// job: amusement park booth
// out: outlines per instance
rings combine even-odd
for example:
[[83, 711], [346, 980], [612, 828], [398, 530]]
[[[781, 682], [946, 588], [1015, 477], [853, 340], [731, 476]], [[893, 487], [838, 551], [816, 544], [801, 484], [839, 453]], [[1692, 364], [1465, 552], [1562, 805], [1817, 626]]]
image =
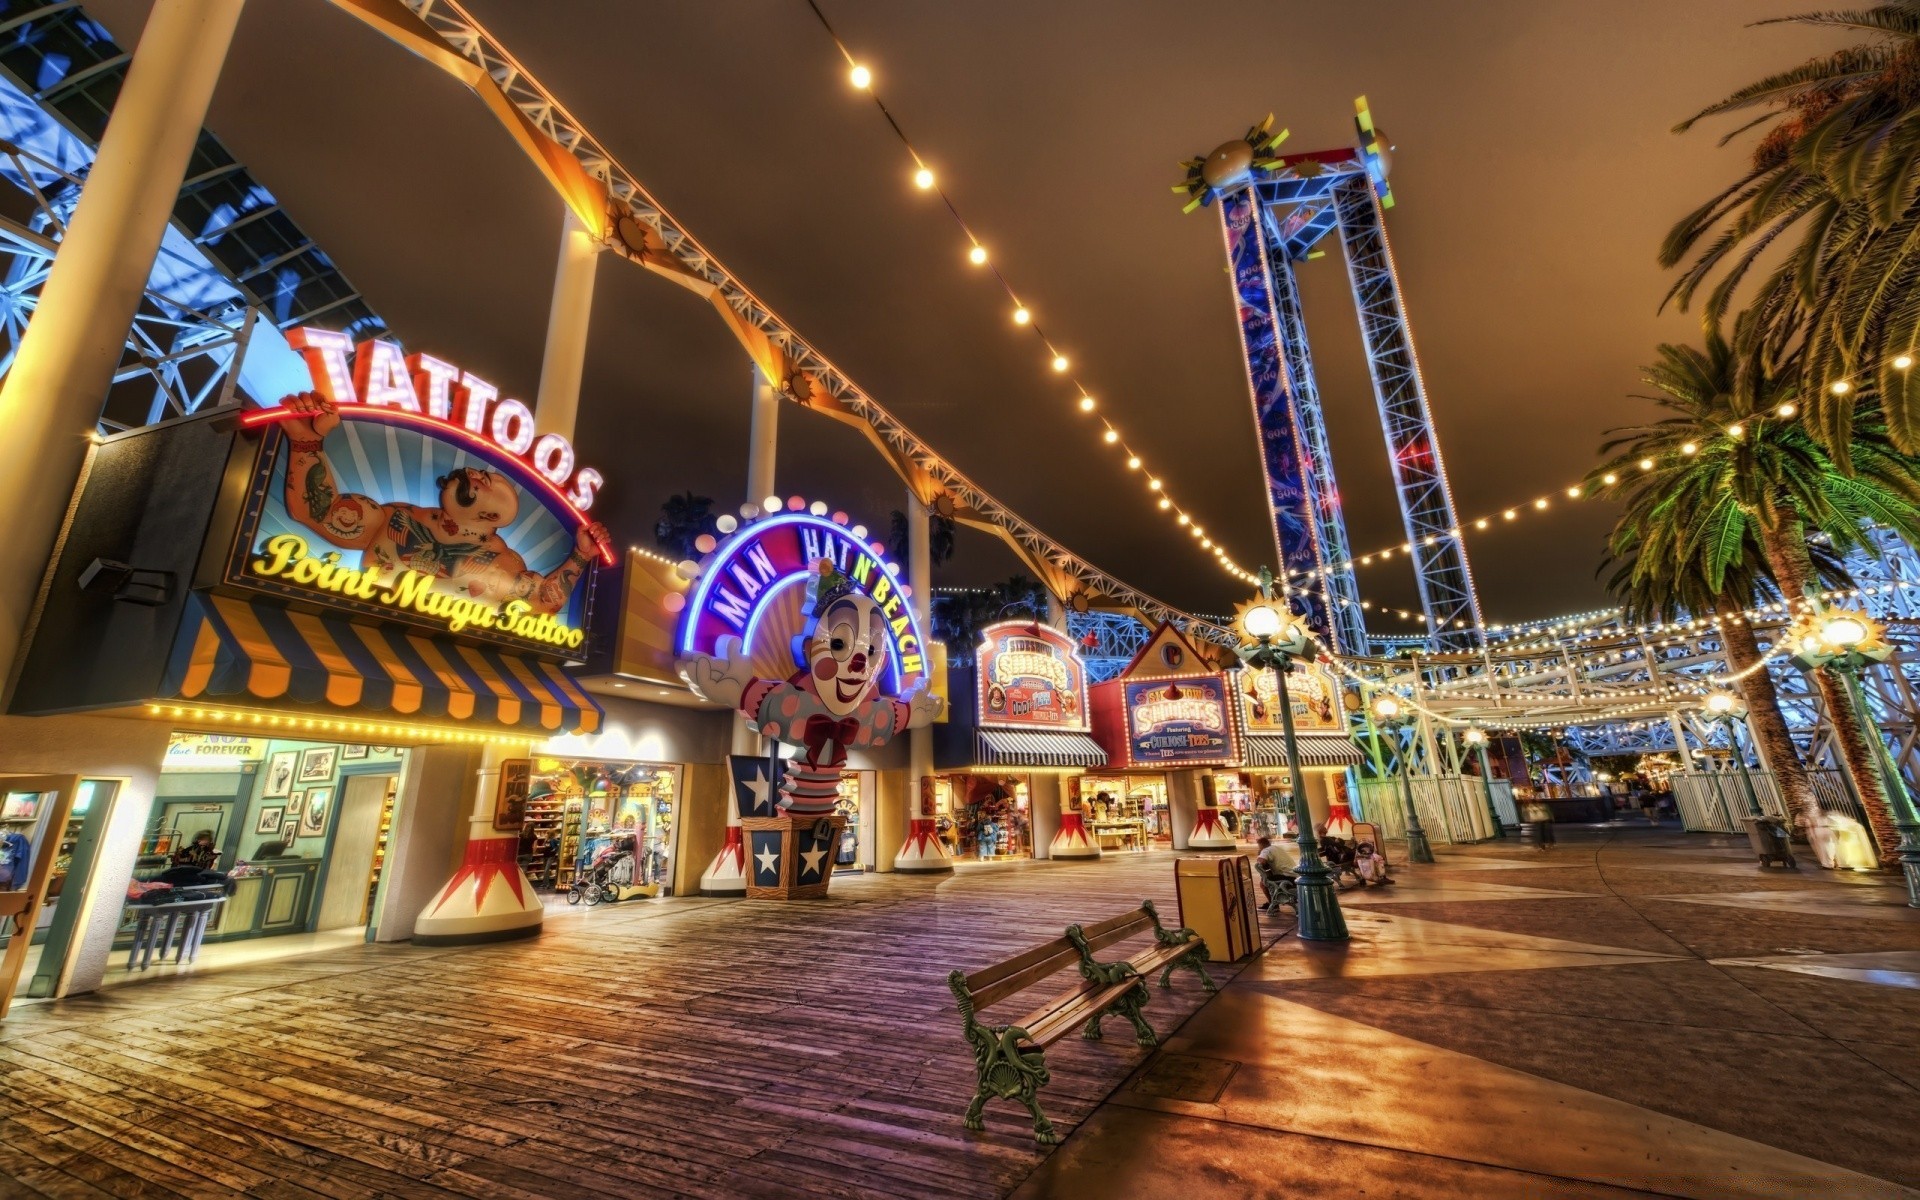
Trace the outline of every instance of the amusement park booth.
[[1108, 766], [1078, 778], [1080, 798], [1090, 833], [1104, 850], [1142, 850], [1157, 845], [1181, 849], [1233, 849], [1238, 839], [1210, 797], [1210, 777], [1215, 770], [1237, 767], [1241, 761], [1240, 709], [1230, 674], [1217, 668], [1173, 626], [1163, 622], [1118, 676], [1090, 688], [1093, 736], [1107, 754]]
[[[431, 927], [497, 936], [538, 932], [541, 906], [515, 863], [520, 834], [467, 815], [491, 802], [499, 764], [555, 737], [592, 738], [604, 711], [575, 674], [588, 653], [588, 589], [610, 557], [601, 528], [584, 515], [599, 476], [575, 467], [572, 448], [552, 434], [536, 442], [525, 406], [501, 400], [490, 424], [478, 417], [495, 393], [435, 359], [424, 373], [392, 343], [362, 342], [356, 379], [345, 335], [295, 329], [290, 340], [308, 352], [320, 398], [253, 410], [219, 409], [102, 438], [91, 449], [29, 636], [10, 710], [36, 719], [9, 725], [41, 744], [66, 745], [73, 775], [88, 777], [112, 726], [142, 746], [141, 727], [160, 731], [150, 767], [103, 771], [81, 818], [56, 832], [63, 879], [32, 980], [36, 995], [88, 990], [101, 980], [110, 946], [146, 954], [154, 925], [191, 930], [174, 955], [221, 941], [364, 928], [367, 940], [403, 940]], [[97, 734], [67, 737], [66, 725], [91, 721]], [[0, 752], [0, 771], [17, 769], [12, 752]]]
[[[1243, 668], [1232, 673], [1243, 738], [1243, 757], [1238, 771], [1214, 773], [1215, 797], [1223, 808], [1241, 808], [1247, 816], [1237, 824], [1246, 841], [1263, 834], [1278, 837], [1286, 831], [1285, 815], [1299, 812], [1294, 803], [1292, 773], [1278, 702], [1277, 684], [1272, 671]], [[1350, 769], [1363, 763], [1364, 756], [1348, 734], [1348, 709], [1357, 699], [1340, 687], [1335, 673], [1323, 663], [1296, 663], [1287, 683], [1308, 807], [1315, 821], [1325, 821], [1335, 808], [1352, 805]]]
[[[822, 564], [832, 564], [839, 588], [866, 598], [885, 626], [875, 688], [881, 699], [910, 695], [925, 681], [937, 696], [945, 689], [943, 648], [925, 639], [899, 570], [872, 535], [845, 512], [797, 497], [719, 517], [719, 534], [700, 537], [698, 559], [673, 563], [651, 554], [631, 551], [614, 664], [618, 678], [724, 721], [726, 747], [715, 770], [692, 769], [680, 816], [678, 888], [687, 894], [747, 895], [749, 822], [775, 818], [782, 788], [811, 754], [821, 762], [821, 777], [833, 774], [834, 794], [817, 802], [839, 822], [830, 844], [823, 843], [834, 871], [894, 870], [903, 847], [933, 840], [933, 820], [908, 809], [908, 736], [883, 737], [801, 709], [800, 697], [785, 697], [780, 685], [798, 683], [807, 674], [809, 634], [816, 624], [808, 603], [819, 586]], [[679, 670], [697, 658], [737, 677], [737, 701], [774, 704], [749, 720], [742, 711], [688, 690]]]
[[949, 690], [959, 700], [947, 723], [935, 727], [935, 764], [939, 773], [929, 783], [937, 831], [954, 860], [979, 862], [1021, 858], [1099, 858], [1100, 847], [1085, 825], [1082, 810], [1070, 804], [1067, 791], [1080, 772], [1106, 767], [1107, 754], [1092, 737], [1085, 667], [1071, 638], [1058, 629], [1032, 620], [1017, 620], [988, 625], [971, 657], [949, 663]]

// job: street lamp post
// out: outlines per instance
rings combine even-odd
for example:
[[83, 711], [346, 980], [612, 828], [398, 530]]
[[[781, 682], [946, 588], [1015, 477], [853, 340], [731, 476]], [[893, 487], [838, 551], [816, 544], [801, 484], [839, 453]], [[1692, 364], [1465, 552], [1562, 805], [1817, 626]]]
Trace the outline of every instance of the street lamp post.
[[1858, 732], [1867, 741], [1887, 795], [1899, 837], [1895, 854], [1903, 873], [1911, 907], [1920, 908], [1920, 814], [1873, 721], [1859, 677], [1861, 667], [1888, 660], [1893, 650], [1883, 639], [1884, 628], [1864, 612], [1820, 609], [1816, 600], [1814, 610], [1790, 636], [1794, 646], [1793, 661], [1804, 669], [1824, 668], [1839, 675], [1856, 709]]
[[[1428, 838], [1421, 823], [1413, 798], [1407, 753], [1396, 745], [1397, 770], [1401, 780], [1405, 815], [1409, 862], [1430, 864], [1435, 862]], [[1396, 729], [1409, 723], [1410, 719], [1400, 701], [1390, 694], [1381, 694], [1372, 701], [1372, 712], [1377, 723], [1390, 729]]]
[[1249, 668], [1273, 670], [1291, 779], [1298, 824], [1299, 865], [1295, 868], [1297, 932], [1302, 940], [1325, 942], [1347, 942], [1350, 936], [1337, 897], [1333, 874], [1321, 858], [1307, 799], [1287, 682], [1294, 658], [1312, 658], [1315, 648], [1312, 634], [1298, 618], [1272, 597], [1272, 573], [1262, 568], [1259, 598], [1241, 606], [1235, 620], [1243, 639], [1235, 651]]
[[1751, 816], [1759, 817], [1764, 815], [1737, 735], [1736, 724], [1747, 713], [1746, 705], [1736, 696], [1727, 692], [1716, 692], [1706, 697], [1704, 705], [1711, 719], [1724, 724], [1728, 731], [1729, 747], [1742, 777]]
[[1494, 799], [1487, 748], [1488, 737], [1484, 731], [1476, 727], [1469, 727], [1463, 734], [1466, 743], [1473, 748], [1477, 756], [1486, 804], [1496, 838], [1504, 839], [1507, 835]]

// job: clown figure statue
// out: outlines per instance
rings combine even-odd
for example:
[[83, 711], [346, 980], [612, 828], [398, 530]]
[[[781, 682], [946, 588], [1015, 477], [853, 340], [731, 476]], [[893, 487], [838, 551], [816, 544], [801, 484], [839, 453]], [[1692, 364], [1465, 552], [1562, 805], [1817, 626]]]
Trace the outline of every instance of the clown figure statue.
[[700, 697], [735, 707], [760, 734], [797, 747], [802, 752], [789, 766], [779, 805], [784, 814], [795, 817], [832, 816], [849, 747], [881, 747], [906, 728], [925, 726], [937, 718], [943, 703], [922, 684], [900, 699], [875, 694], [889, 654], [888, 625], [878, 605], [826, 560], [819, 561], [809, 579], [805, 602], [809, 622], [794, 646], [799, 669], [786, 680], [756, 679], [737, 639], [722, 639], [715, 647], [719, 657], [692, 655], [679, 662], [680, 675]]

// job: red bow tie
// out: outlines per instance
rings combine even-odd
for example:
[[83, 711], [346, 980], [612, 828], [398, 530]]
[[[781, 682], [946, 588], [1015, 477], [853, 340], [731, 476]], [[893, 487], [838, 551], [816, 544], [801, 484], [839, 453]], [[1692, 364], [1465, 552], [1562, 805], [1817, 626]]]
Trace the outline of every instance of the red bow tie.
[[852, 717], [836, 719], [825, 714], [814, 714], [807, 719], [802, 733], [807, 752], [806, 764], [813, 767], [826, 766], [837, 767], [844, 764], [846, 747], [857, 737], [860, 729], [860, 722]]

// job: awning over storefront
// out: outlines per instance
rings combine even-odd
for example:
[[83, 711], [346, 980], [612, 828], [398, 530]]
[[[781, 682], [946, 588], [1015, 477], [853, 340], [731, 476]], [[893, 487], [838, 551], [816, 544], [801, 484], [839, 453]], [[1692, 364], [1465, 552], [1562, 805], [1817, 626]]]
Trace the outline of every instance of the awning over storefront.
[[388, 625], [293, 611], [275, 604], [197, 593], [191, 595], [169, 662], [161, 698], [216, 700], [247, 698], [514, 728], [544, 735], [597, 731], [603, 710], [561, 667], [541, 660]]
[[1107, 763], [1106, 752], [1087, 734], [1055, 731], [1025, 731], [994, 729], [976, 730], [976, 756], [978, 765], [1019, 767], [1104, 767]]
[[[1336, 768], [1360, 764], [1364, 760], [1360, 749], [1344, 734], [1324, 732], [1304, 732], [1297, 735], [1302, 767]], [[1250, 768], [1285, 768], [1289, 765], [1283, 734], [1251, 733], [1245, 739], [1245, 765]]]

